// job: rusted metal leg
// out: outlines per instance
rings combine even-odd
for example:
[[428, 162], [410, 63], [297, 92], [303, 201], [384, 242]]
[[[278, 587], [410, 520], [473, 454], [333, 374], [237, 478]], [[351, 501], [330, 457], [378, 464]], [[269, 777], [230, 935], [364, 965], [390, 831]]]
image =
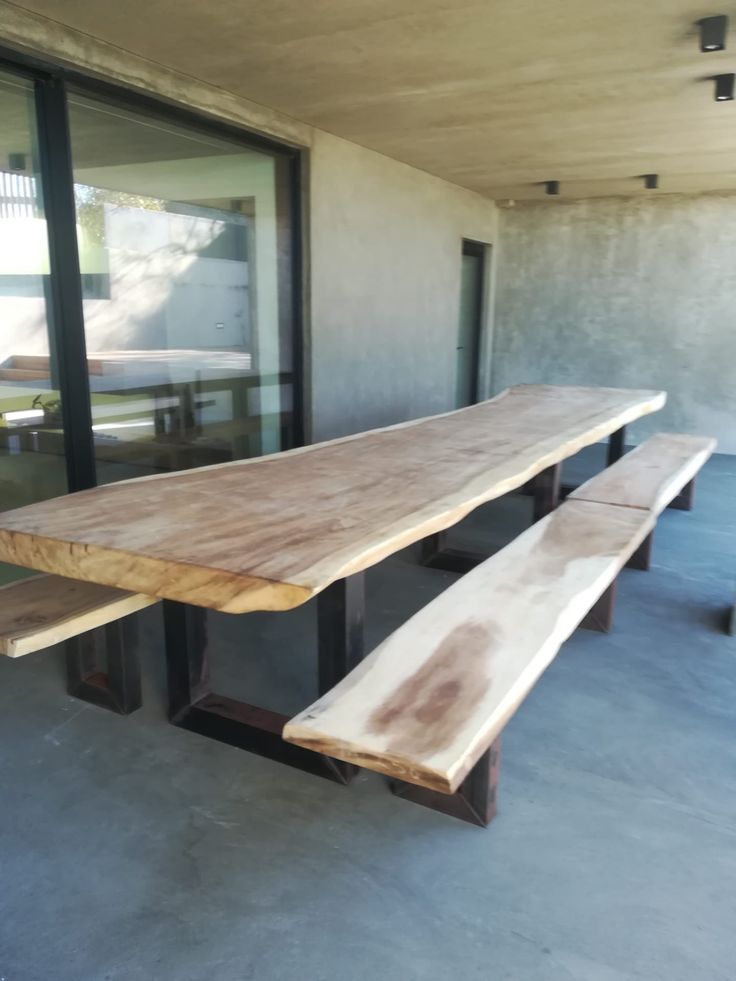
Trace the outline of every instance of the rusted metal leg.
[[535, 479], [534, 488], [534, 498], [533, 521], [536, 522], [557, 508], [560, 498], [561, 464], [556, 464], [540, 472]]
[[[357, 767], [283, 741], [282, 732], [289, 716], [214, 693], [210, 689], [208, 663], [207, 612], [199, 608], [164, 600], [164, 613], [170, 720], [175, 725], [342, 784], [347, 784], [357, 771]], [[331, 687], [359, 662], [363, 655], [364, 575], [360, 573], [347, 580], [339, 580], [318, 596], [319, 680], [320, 694]]]
[[693, 478], [672, 501], [668, 506], [668, 508], [688, 511], [692, 510], [694, 504], [695, 486], [695, 478]]
[[607, 466], [611, 465], [623, 456], [625, 449], [625, 443], [626, 427], [624, 426], [610, 435], [607, 450]]
[[168, 687], [169, 719], [176, 724], [189, 712], [190, 708], [210, 694], [208, 652], [207, 611], [202, 608], [167, 601], [163, 602]]
[[[336, 581], [326, 588], [317, 598], [318, 628], [318, 695], [324, 695], [356, 667], [364, 657], [365, 575], [360, 573], [348, 578]], [[323, 757], [346, 784], [358, 773], [358, 767], [346, 762]]]
[[641, 543], [626, 564], [626, 568], [630, 568], [638, 570], [646, 571], [650, 569], [654, 532], [654, 528], [645, 539]]
[[612, 626], [617, 580], [614, 580], [579, 624], [581, 628], [604, 632], [609, 632]]
[[136, 648], [137, 634], [136, 617], [129, 616], [65, 641], [67, 677], [67, 691], [73, 696], [118, 713], [128, 715], [142, 705], [140, 663]]
[[318, 597], [317, 603], [318, 625], [318, 694], [323, 695], [333, 687], [357, 666], [364, 657], [364, 576], [362, 573], [332, 583]]
[[500, 765], [501, 736], [499, 736], [479, 760], [470, 772], [455, 794], [445, 794], [401, 781], [390, 781], [390, 788], [394, 795], [467, 822], [482, 827], [486, 827], [497, 813], [497, 789]]

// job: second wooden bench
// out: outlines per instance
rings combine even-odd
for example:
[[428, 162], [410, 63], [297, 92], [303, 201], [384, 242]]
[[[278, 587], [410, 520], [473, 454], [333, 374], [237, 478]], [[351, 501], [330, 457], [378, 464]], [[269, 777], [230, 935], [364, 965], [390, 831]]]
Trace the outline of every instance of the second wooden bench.
[[656, 436], [581, 487], [565, 503], [453, 585], [390, 636], [346, 678], [284, 727], [284, 740], [391, 776], [397, 794], [479, 825], [486, 825], [495, 814], [500, 732], [577, 625], [607, 630], [612, 606], [612, 587], [619, 572], [651, 537], [659, 513], [690, 483], [713, 449], [714, 441], [690, 436]]
[[157, 602], [155, 598], [93, 583], [78, 581], [55, 575], [38, 575], [17, 580], [0, 588], [0, 655], [16, 658], [66, 641], [68, 690], [70, 694], [127, 715], [141, 705], [139, 661], [129, 615]]

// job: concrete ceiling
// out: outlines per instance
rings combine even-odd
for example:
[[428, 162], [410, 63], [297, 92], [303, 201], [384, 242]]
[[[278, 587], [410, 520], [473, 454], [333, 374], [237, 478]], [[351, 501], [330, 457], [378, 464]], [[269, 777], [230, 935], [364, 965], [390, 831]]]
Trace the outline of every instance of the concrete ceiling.
[[[135, 165], [156, 161], [178, 161], [229, 155], [251, 158], [263, 156], [254, 151], [244, 149], [240, 144], [210, 137], [178, 125], [165, 125], [149, 120], [142, 120], [133, 113], [73, 94], [70, 100], [70, 121], [74, 170]], [[35, 120], [31, 85], [23, 80], [16, 82], [0, 71], [0, 170], [9, 171], [9, 155], [24, 154], [30, 174], [33, 166]]]
[[[710, 75], [736, 71], [736, 4], [716, 6], [697, 0], [547, 0], [206, 0], [21, 0], [18, 5], [135, 53], [496, 199], [544, 198], [543, 180], [560, 180], [562, 197], [645, 193], [638, 175], [657, 172], [664, 192], [736, 188], [736, 102], [715, 103]], [[699, 53], [696, 19], [718, 12], [733, 15], [729, 50], [707, 55]]]

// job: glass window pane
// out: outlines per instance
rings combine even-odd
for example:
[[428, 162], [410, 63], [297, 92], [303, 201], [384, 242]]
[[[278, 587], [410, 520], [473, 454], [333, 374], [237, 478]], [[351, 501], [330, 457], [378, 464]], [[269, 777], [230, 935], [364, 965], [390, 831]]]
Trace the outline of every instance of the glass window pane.
[[[67, 486], [60, 398], [49, 329], [50, 307], [46, 302], [49, 288], [49, 263], [47, 233], [39, 175], [33, 86], [30, 81], [0, 72], [0, 511], [66, 493]], [[27, 572], [0, 563], [0, 585]]]
[[204, 465], [276, 451], [291, 443], [292, 402], [288, 187], [286, 160], [191, 128], [143, 115], [75, 93], [70, 98], [70, 118], [87, 349], [98, 479], [100, 483], [147, 473]]

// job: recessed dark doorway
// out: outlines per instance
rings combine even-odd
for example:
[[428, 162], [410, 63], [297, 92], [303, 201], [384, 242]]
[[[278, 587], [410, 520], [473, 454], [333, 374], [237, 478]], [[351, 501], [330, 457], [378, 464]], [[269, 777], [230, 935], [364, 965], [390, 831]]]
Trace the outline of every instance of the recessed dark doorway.
[[462, 241], [460, 300], [457, 341], [455, 404], [460, 407], [478, 402], [481, 343], [488, 245], [468, 240]]

